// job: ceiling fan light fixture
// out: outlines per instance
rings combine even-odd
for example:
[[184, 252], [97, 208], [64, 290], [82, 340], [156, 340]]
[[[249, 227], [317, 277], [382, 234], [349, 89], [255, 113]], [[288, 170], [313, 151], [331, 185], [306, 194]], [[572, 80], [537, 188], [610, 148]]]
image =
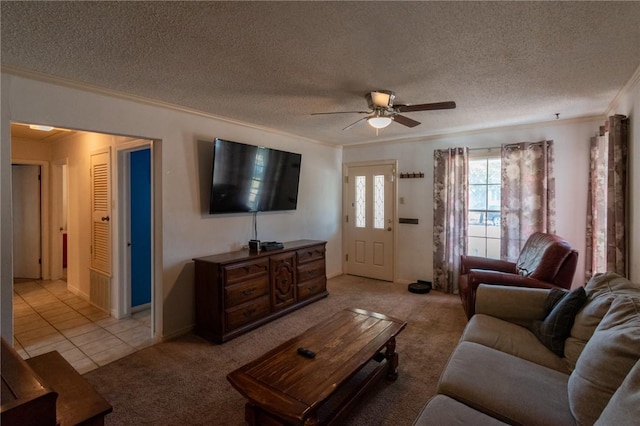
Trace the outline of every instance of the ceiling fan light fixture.
[[30, 129], [44, 131], [50, 131], [54, 129], [54, 127], [50, 126], [42, 125], [38, 125], [32, 124], [28, 126]]
[[391, 124], [392, 120], [390, 117], [384, 116], [376, 116], [372, 117], [370, 117], [367, 121], [369, 125], [377, 129], [385, 128]]
[[392, 94], [390, 93], [379, 91], [374, 91], [376, 92], [371, 92], [371, 98], [374, 105], [378, 107], [387, 107], [391, 105], [392, 98]]

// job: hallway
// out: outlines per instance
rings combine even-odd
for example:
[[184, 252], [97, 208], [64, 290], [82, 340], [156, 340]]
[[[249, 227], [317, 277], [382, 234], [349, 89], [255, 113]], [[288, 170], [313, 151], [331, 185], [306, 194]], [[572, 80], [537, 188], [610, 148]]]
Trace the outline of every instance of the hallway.
[[81, 375], [152, 344], [150, 309], [133, 314], [131, 318], [118, 320], [67, 290], [66, 281], [15, 280], [14, 285], [14, 347], [24, 359], [51, 351], [57, 350]]

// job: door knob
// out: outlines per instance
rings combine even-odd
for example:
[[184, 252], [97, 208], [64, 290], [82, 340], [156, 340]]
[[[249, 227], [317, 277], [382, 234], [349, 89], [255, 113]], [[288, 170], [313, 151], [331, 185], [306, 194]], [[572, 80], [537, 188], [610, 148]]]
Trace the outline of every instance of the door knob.
[[388, 226], [387, 231], [392, 231], [392, 229], [393, 228], [389, 227]]
[[104, 216], [106, 217], [101, 217], [101, 220], [104, 221], [109, 222], [110, 219], [109, 216]]

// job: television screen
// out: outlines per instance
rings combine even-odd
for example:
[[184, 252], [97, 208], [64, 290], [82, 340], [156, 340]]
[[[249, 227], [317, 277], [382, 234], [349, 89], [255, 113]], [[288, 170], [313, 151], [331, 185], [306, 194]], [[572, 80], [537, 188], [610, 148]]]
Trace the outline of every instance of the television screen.
[[214, 142], [213, 164], [211, 193], [209, 210], [211, 214], [247, 212], [293, 210], [297, 208], [298, 191], [301, 161], [301, 154], [288, 152], [229, 141], [216, 138]]

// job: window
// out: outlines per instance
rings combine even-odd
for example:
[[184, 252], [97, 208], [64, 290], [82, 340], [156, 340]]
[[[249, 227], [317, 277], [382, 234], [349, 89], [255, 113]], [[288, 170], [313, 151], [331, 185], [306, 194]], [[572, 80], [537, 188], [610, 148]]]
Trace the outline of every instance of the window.
[[385, 175], [374, 175], [374, 229], [384, 229], [384, 211], [385, 213], [384, 204], [384, 187]]
[[355, 187], [356, 193], [355, 197], [356, 199], [355, 204], [356, 228], [362, 228], [366, 227], [366, 176], [356, 176]]
[[[384, 229], [384, 215], [385, 175], [374, 175], [373, 179], [373, 229]], [[355, 213], [356, 221], [355, 226], [358, 228], [365, 228], [366, 226], [367, 176], [355, 176]]]
[[499, 154], [485, 154], [473, 156], [469, 161], [468, 194], [468, 209], [467, 213], [468, 229], [467, 255], [495, 258], [500, 258], [501, 236], [501, 160]]

